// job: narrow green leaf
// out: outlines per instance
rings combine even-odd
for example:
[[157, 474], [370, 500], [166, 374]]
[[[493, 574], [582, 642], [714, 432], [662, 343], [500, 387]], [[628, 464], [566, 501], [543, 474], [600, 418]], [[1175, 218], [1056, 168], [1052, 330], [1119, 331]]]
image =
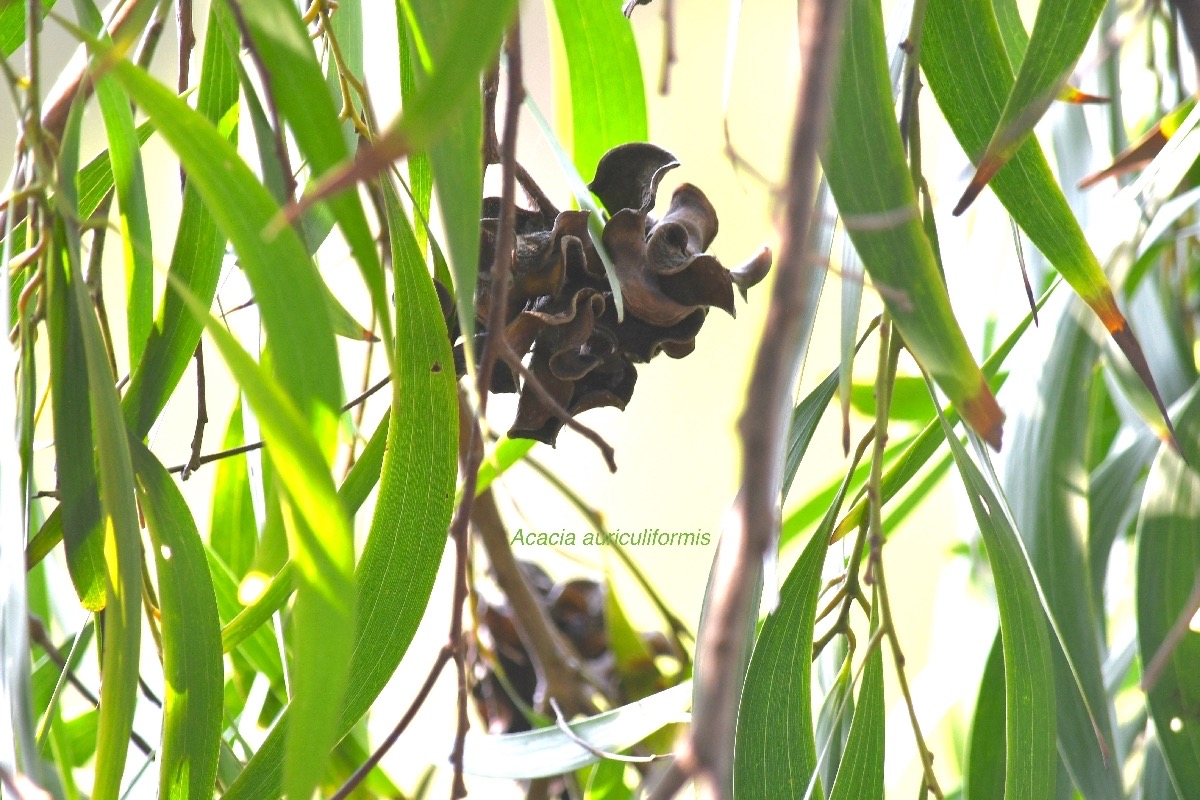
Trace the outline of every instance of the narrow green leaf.
[[487, 489], [495, 479], [504, 473], [512, 466], [522, 460], [533, 447], [537, 441], [523, 438], [513, 439], [503, 437], [486, 453], [480, 468], [477, 483], [477, 496]]
[[[122, 404], [126, 419], [135, 434], [144, 438], [158, 417], [186, 369], [200, 339], [202, 326], [185, 308], [175, 292], [166, 291], [163, 295], [143, 358], [134, 371]], [[207, 305], [215, 295], [226, 244], [226, 236], [221, 232], [208, 202], [216, 198], [201, 193], [191, 180], [185, 189], [169, 270]], [[212, 124], [219, 126], [219, 136], [236, 143], [238, 112], [238, 87], [234, 59], [219, 31], [221, 19], [228, 15], [223, 4], [214, 2], [209, 14], [197, 98], [197, 112]]]
[[[338, 112], [329, 93], [310, 38], [294, 5], [286, 0], [263, 0], [242, 6], [247, 26], [268, 72], [274, 100], [316, 178], [348, 159], [350, 155], [338, 117]], [[391, 315], [385, 287], [383, 268], [358, 193], [346, 192], [330, 198], [328, 203], [350, 247], [368, 290], [384, 341], [390, 341], [393, 336]], [[348, 41], [341, 43], [348, 47], [355, 43]], [[361, 50], [361, 40], [354, 47]], [[361, 339], [362, 325], [357, 325]]]
[[[898, 375], [894, 381], [889, 409], [889, 419], [926, 425], [936, 417], [933, 402], [924, 380], [917, 376], [909, 375]], [[868, 417], [874, 417], [876, 412], [873, 383], [857, 383], [852, 385], [850, 403], [857, 412]]]
[[1066, 84], [1074, 65], [1081, 55], [1105, 5], [1105, 0], [1058, 0], [1039, 4], [1032, 33], [1023, 52], [1018, 52], [1021, 36], [1016, 33], [1012, 18], [1015, 3], [1005, 4], [1006, 22], [1011, 33], [1004, 39], [1011, 69], [1020, 66], [988, 144], [979, 158], [977, 171], [954, 212], [960, 214], [1029, 137], [1034, 127]]
[[884, 643], [881, 639], [866, 660], [858, 700], [845, 749], [830, 795], [830, 800], [857, 800], [861, 798], [884, 798], [884, 735], [886, 711], [884, 702], [883, 649]]
[[779, 605], [761, 626], [744, 684], [739, 711], [734, 760], [734, 787], [738, 798], [823, 797], [817, 770], [817, 756], [811, 705], [813, 627], [822, 570], [832, 528], [850, 483], [849, 474], [842, 482], [825, 515], [780, 589]]
[[793, 411], [789, 428], [787, 449], [782, 486], [782, 498], [786, 498], [817, 427], [838, 386], [839, 378], [838, 371], [834, 370], [824, 380], [797, 405]]
[[590, 745], [592, 749], [586, 748], [555, 726], [515, 734], [489, 735], [468, 732], [464, 757], [464, 771], [470, 774], [499, 778], [530, 779], [567, 773], [598, 761], [597, 751], [619, 752], [637, 743], [666, 725], [682, 718], [690, 700], [692, 688], [690, 681], [626, 705], [570, 724], [572, 734]]
[[1006, 688], [1004, 655], [1001, 637], [998, 633], [991, 648], [980, 683], [978, 697], [972, 718], [966, 768], [964, 772], [964, 800], [987, 800], [1004, 796], [1006, 753], [1005, 719], [1006, 715]]
[[290, 552], [300, 578], [292, 614], [293, 653], [291, 706], [307, 723], [289, 730], [285, 773], [287, 792], [292, 797], [309, 797], [319, 782], [337, 737], [334, 729], [348, 679], [354, 620], [353, 542], [350, 523], [333, 485], [326, 459], [297, 406], [212, 315], [177, 282], [171, 288], [180, 293], [192, 313], [201, 319], [255, 412], [273, 465], [285, 491], [284, 518]]
[[[13, 1], [0, 3], [0, 56], [8, 58], [24, 43], [26, 32], [26, 3]], [[40, 5], [43, 16], [49, 13], [53, 8], [55, 0], [44, 0]]]
[[74, 300], [71, 271], [60, 249], [52, 250], [46, 281], [47, 320], [50, 337], [50, 379], [59, 501], [56, 511], [59, 535], [63, 541], [69, 574], [81, 604], [90, 611], [102, 610], [106, 602], [105, 583], [104, 530], [100, 527], [101, 505], [92, 431], [92, 420], [89, 400], [87, 358], [83, 329], [85, 323]]
[[[396, 278], [396, 351], [392, 409], [374, 519], [356, 572], [358, 617], [354, 637], [349, 689], [336, 731], [340, 737], [368, 710], [400, 662], [424, 613], [444, 550], [454, 493], [458, 434], [456, 381], [448, 336], [433, 283], [394, 191], [388, 183], [383, 184]], [[227, 800], [278, 797], [282, 787], [282, 738], [287, 719], [281, 719], [227, 793]]]
[[1095, 607], [1086, 554], [1088, 478], [1086, 464], [1089, 420], [1087, 387], [1100, 350], [1069, 307], [1063, 311], [1041, 371], [1034, 405], [1016, 423], [1006, 467], [1005, 486], [1016, 527], [1020, 532], [1073, 666], [1057, 651], [1054, 657], [1055, 695], [1057, 703], [1058, 751], [1080, 792], [1087, 798], [1119, 800], [1123, 797], [1122, 778], [1114, 756], [1115, 739], [1101, 673], [1101, 659], [1106, 644], [1098, 638], [1104, 607]]
[[[855, 712], [854, 693], [854, 675], [845, 637], [838, 637], [828, 645], [814, 661], [814, 666], [817, 692], [824, 695], [816, 720], [815, 739], [818, 756], [818, 773], [822, 786], [833, 786], [844, 754]], [[828, 668], [837, 669], [836, 674], [831, 682], [822, 681], [822, 672]]]
[[[239, 261], [254, 291], [273, 354], [276, 380], [293, 399], [324, 454], [332, 454], [341, 394], [341, 383], [335, 344], [315, 269], [299, 237], [287, 226], [268, 242], [263, 233], [278, 213], [277, 206], [224, 136], [207, 120], [139, 68], [120, 58], [111, 62], [111, 73], [157, 126], [187, 170], [190, 185], [195, 187], [238, 252]], [[174, 287], [187, 285], [173, 276]]]
[[[139, 363], [150, 334], [153, 299], [153, 257], [149, 206], [139, 144], [128, 99], [115, 82], [106, 77], [95, 78], [95, 90], [105, 124], [114, 176], [114, 186], [120, 212], [120, 227], [125, 266], [126, 312], [129, 363], [131, 367]], [[97, 11], [95, 23], [101, 22]]]
[[847, 5], [841, 63], [833, 89], [828, 151], [822, 160], [848, 234], [868, 273], [881, 289], [881, 296], [912, 354], [933, 376], [971, 426], [997, 450], [1000, 446], [1004, 416], [972, 355], [951, 308], [930, 241], [925, 234], [893, 104], [881, 9], [873, 0], [853, 0]]
[[[244, 659], [256, 672], [260, 673], [274, 685], [283, 685], [283, 666], [276, 640], [272, 630], [262, 626], [240, 642], [232, 651]], [[221, 560], [210, 548], [206, 548], [205, 553], [207, 566], [213, 583], [219, 617], [223, 625], [227, 625], [240, 614], [244, 607], [239, 598], [239, 584], [235, 577]]]
[[293, 562], [288, 561], [275, 575], [265, 590], [249, 605], [244, 608], [220, 630], [220, 647], [222, 652], [232, 651], [270, 620], [273, 615], [284, 607], [295, 589], [296, 577]]
[[[214, 553], [218, 555], [236, 578], [241, 579], [251, 567], [258, 545], [258, 535], [251, 498], [246, 458], [233, 457], [220, 460], [216, 465], [208, 542]], [[241, 446], [244, 442], [242, 404], [239, 396], [232, 411], [220, 448], [226, 450]]]
[[610, 148], [629, 142], [646, 141], [649, 135], [642, 70], [630, 23], [621, 12], [618, 2], [586, 0], [554, 0], [555, 19], [565, 47], [569, 79], [572, 128], [570, 137], [575, 165], [581, 175], [593, 174], [600, 159]]
[[[88, 377], [88, 394], [99, 472], [107, 596], [102, 661], [104, 680], [101, 686], [95, 776], [92, 796], [98, 800], [115, 800], [119, 795], [137, 697], [138, 663], [140, 649], [142, 585], [140, 524], [134, 497], [133, 473], [113, 375], [81, 271], [79, 232], [69, 220], [77, 219], [74, 188], [69, 178], [58, 186], [58, 202], [63, 213], [56, 222], [56, 246], [63, 248], [70, 276], [72, 300], [80, 322]], [[82, 105], [73, 105], [60, 152], [60, 176], [76, 175]]]
[[[1002, 111], [1014, 84], [1012, 69], [989, 0], [931, 3], [926, 14], [921, 57], [923, 72], [951, 129], [967, 154], [978, 160], [999, 125]], [[1036, 137], [1026, 137], [1004, 166], [990, 181], [993, 191], [1033, 244], [1092, 309], [1154, 397], [1164, 421], [1168, 418], [1139, 344], [1115, 300], [1112, 289], [1052, 173]]]
[[[410, 154], [407, 160], [407, 168], [414, 209], [414, 217], [421, 220], [429, 220], [433, 186], [433, 176], [428, 154], [420, 152]], [[406, 107], [414, 101], [417, 93], [416, 68], [412, 58], [412, 48], [404, 16], [405, 0], [395, 0], [398, 51], [400, 71], [401, 102]], [[418, 247], [421, 253], [426, 253], [428, 235], [424, 225], [418, 225], [415, 230]], [[446, 282], [446, 289], [453, 288]]]
[[137, 473], [138, 493], [153, 547], [159, 591], [165, 694], [164, 700], [159, 793], [160, 798], [195, 798], [212, 794], [221, 740], [223, 703], [223, 671], [216, 600], [199, 533], [186, 502], [169, 473], [137, 439], [130, 437], [131, 456]]
[[[1200, 635], [1190, 632], [1185, 614], [1200, 576], [1200, 476], [1172, 449], [1161, 446], [1145, 484], [1137, 531], [1136, 602], [1139, 652], [1144, 666], [1143, 682], [1149, 683], [1147, 703], [1171, 779], [1180, 797], [1191, 797], [1200, 783], [1200, 719], [1195, 710], [1200, 707]], [[1192, 465], [1200, 458], [1200, 392], [1194, 387], [1177, 417], [1182, 451]], [[1169, 647], [1169, 655], [1161, 655], [1162, 648]]]
[[939, 418], [952, 452], [982, 535], [995, 582], [1000, 618], [1005, 671], [1005, 704], [1006, 758], [1003, 796], [1012, 800], [1046, 798], [1055, 784], [1057, 763], [1054, 671], [1050, 637], [1035, 578], [1018, 535], [1006, 513], [1004, 506], [955, 435], [946, 417], [939, 412]]

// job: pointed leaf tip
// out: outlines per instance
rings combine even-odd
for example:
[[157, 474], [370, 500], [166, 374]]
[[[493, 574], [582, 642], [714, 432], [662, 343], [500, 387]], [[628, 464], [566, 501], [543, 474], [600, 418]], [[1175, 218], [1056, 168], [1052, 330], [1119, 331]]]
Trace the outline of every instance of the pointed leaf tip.
[[1139, 378], [1150, 393], [1164, 422], [1166, 435], [1164, 439], [1180, 457], [1187, 461], [1176, 434], [1174, 427], [1139, 342], [1122, 315], [1118, 326], [1109, 327], [1110, 335], [1125, 356]]
[[953, 211], [953, 216], [959, 216], [971, 205], [991, 179], [1005, 163], [1004, 159], [993, 157], [985, 157], [980, 163], [974, 175]]
[[983, 383], [975, 396], [964, 400], [961, 410], [962, 416], [976, 433], [982, 437], [997, 453], [1001, 450], [1003, 429], [1005, 415], [987, 384]]

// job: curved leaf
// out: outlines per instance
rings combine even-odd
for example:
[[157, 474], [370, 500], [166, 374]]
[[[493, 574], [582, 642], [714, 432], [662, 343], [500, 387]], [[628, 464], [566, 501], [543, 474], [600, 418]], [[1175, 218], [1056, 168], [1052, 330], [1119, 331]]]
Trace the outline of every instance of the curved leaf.
[[830, 800], [855, 800], [884, 797], [884, 739], [885, 721], [883, 658], [883, 640], [880, 640], [872, 652], [867, 656], [859, 696], [844, 753], [830, 795]]
[[999, 608], [1004, 661], [1006, 754], [1005, 759], [1004, 797], [1010, 800], [1023, 800], [1050, 797], [1057, 774], [1055, 692], [1051, 641], [1035, 578], [1020, 540], [1002, 503], [954, 434], [948, 421], [939, 411], [939, 417], [980, 529], [994, 577]]
[[868, 273], [881, 290], [881, 296], [912, 354], [932, 375], [972, 427], [997, 450], [1001, 445], [1003, 414], [974, 359], [951, 308], [932, 248], [924, 229], [893, 106], [880, 5], [872, 0], [855, 0], [847, 5], [841, 63], [834, 87], [828, 151], [822, 163], [848, 233]]
[[[1002, 112], [1014, 85], [1013, 75], [990, 0], [962, 0], [928, 4], [920, 61], [929, 84], [946, 119], [967, 155], [978, 159], [999, 126]], [[1091, 308], [1153, 396], [1169, 433], [1170, 422], [1141, 347], [1117, 304], [1110, 285], [1052, 173], [1036, 137], [1026, 137], [1002, 169], [989, 181], [994, 193], [1035, 246]]]
[[[1113, 757], [1115, 738], [1101, 673], [1101, 660], [1106, 644], [1100, 639], [1102, 607], [1095, 607], [1086, 550], [1088, 533], [1087, 502], [1089, 488], [1086, 464], [1090, 398], [1086, 391], [1100, 350], [1068, 306], [1061, 317], [1040, 374], [1034, 405], [1016, 421], [1005, 473], [1005, 486], [1016, 527], [1020, 531], [1047, 601], [1081, 684], [1077, 686], [1071, 667], [1059, 652], [1054, 657], [1055, 693], [1057, 704], [1059, 753], [1079, 791], [1087, 798], [1119, 800], [1124, 794], [1118, 764]], [[1097, 717], [1092, 719], [1080, 691]]]
[[953, 212], [957, 215], [964, 211], [987, 183], [1015, 153], [1032, 132], [1034, 127], [1065, 86], [1075, 63], [1079, 59], [1105, 4], [1105, 0], [1043, 0], [1039, 5], [1032, 32], [1024, 51], [1015, 53], [1017, 36], [1009, 35], [1009, 58], [1019, 69], [991, 138], [979, 159], [976, 173]]
[[138, 440], [130, 436], [131, 455], [137, 475], [138, 492], [154, 552], [159, 591], [165, 693], [160, 770], [160, 798], [190, 798], [208, 796], [213, 792], [220, 746], [224, 697], [219, 625], [215, 595], [200, 536], [184, 498], [163, 466]]
[[628, 748], [667, 725], [685, 717], [692, 689], [689, 681], [624, 706], [569, 724], [572, 734], [590, 745], [593, 749], [585, 748], [556, 726], [514, 734], [482, 735], [469, 732], [466, 741], [463, 769], [470, 774], [499, 778], [531, 779], [567, 773], [601, 760], [596, 751], [617, 752]]
[[104, 680], [101, 685], [95, 775], [92, 796], [100, 800], [115, 800], [119, 795], [137, 697], [138, 663], [140, 648], [142, 587], [140, 526], [134, 496], [134, 479], [119, 402], [100, 328], [81, 274], [79, 233], [68, 220], [77, 219], [74, 188], [70, 178], [76, 174], [82, 104], [73, 105], [64, 135], [60, 158], [60, 174], [69, 178], [58, 186], [58, 200], [64, 212], [56, 224], [55, 249], [61, 249], [70, 279], [70, 294], [78, 317], [88, 376], [88, 397], [98, 464], [105, 565], [106, 606], [102, 661]]
[[[425, 610], [445, 547], [455, 482], [458, 432], [458, 404], [451, 349], [436, 291], [394, 190], [385, 182], [384, 195], [396, 276], [396, 373], [393, 377], [393, 402], [374, 518], [356, 573], [358, 614], [351, 661], [349, 689], [334, 731], [343, 736], [368, 709], [395, 670], [408, 647]], [[288, 709], [226, 794], [228, 800], [277, 797], [282, 789], [283, 740], [292, 709]]]
[[[1181, 797], [1189, 797], [1200, 784], [1200, 689], [1200, 636], [1187, 630], [1188, 619], [1182, 619], [1195, 591], [1200, 573], [1200, 476], [1169, 448], [1160, 448], [1146, 482], [1138, 521], [1136, 583], [1138, 642], [1144, 670], [1143, 682], [1153, 682], [1147, 692], [1147, 701], [1170, 777]], [[1200, 392], [1194, 388], [1177, 418], [1184, 453], [1194, 465], [1200, 457]]]

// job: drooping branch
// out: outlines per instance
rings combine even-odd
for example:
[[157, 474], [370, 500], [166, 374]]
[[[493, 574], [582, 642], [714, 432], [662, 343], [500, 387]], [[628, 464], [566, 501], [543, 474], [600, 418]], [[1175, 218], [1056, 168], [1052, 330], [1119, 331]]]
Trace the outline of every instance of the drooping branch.
[[779, 502], [792, 388], [803, 345], [802, 331], [816, 311], [807, 291], [812, 270], [819, 267], [810, 261], [806, 245], [816, 186], [817, 158], [825, 137], [829, 88], [840, 47], [840, 25], [845, 4], [843, 0], [809, 0], [800, 4], [799, 25], [802, 72], [796, 109], [778, 270], [739, 428], [742, 453], [742, 485], [730, 515], [713, 568], [708, 612], [698, 638], [695, 706], [690, 734], [680, 755], [680, 765], [694, 776], [701, 798], [731, 798], [735, 724], [743, 677], [743, 648], [757, 615], [759, 582], [765, 557], [776, 547], [780, 522]]

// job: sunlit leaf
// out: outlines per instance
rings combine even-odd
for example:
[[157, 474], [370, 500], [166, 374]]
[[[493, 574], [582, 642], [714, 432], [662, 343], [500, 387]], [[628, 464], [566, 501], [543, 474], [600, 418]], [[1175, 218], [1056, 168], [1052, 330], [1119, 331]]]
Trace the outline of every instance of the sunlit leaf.
[[191, 798], [211, 794], [214, 783], [219, 752], [224, 697], [218, 616], [214, 591], [198, 530], [182, 494], [161, 464], [139, 441], [130, 438], [131, 453], [137, 475], [138, 493], [153, 547], [158, 586], [165, 687], [163, 740], [160, 755], [160, 798]]

